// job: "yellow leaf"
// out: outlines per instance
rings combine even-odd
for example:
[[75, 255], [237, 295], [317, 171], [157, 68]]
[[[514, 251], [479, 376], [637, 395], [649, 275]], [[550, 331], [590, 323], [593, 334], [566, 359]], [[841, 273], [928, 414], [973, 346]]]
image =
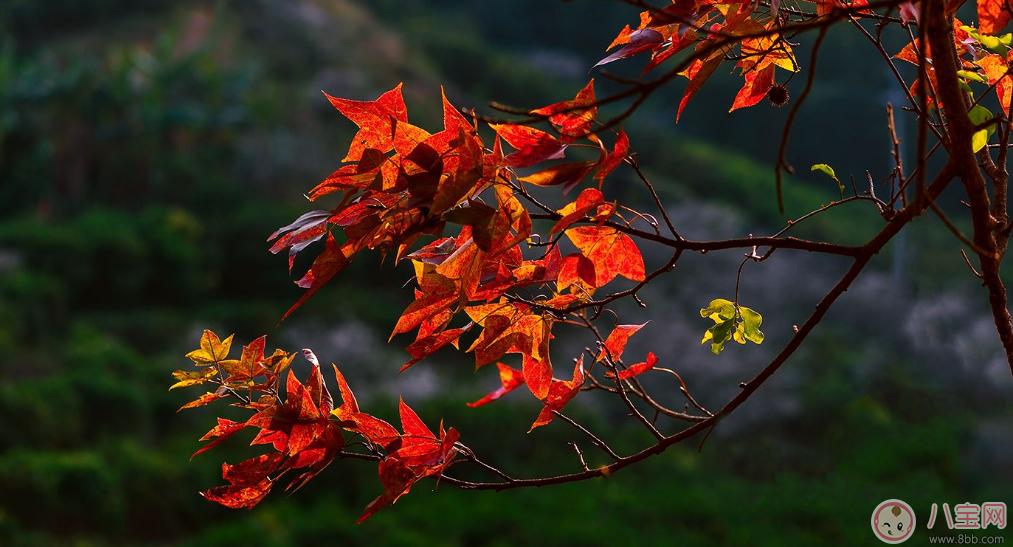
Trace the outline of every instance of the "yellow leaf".
[[209, 380], [219, 373], [216, 368], [207, 368], [203, 370], [194, 371], [178, 370], [172, 373], [173, 377], [179, 380], [169, 388], [171, 390], [176, 388], [193, 386], [201, 384]]
[[185, 356], [198, 365], [204, 366], [219, 362], [227, 357], [230, 351], [233, 335], [229, 336], [222, 342], [217, 335], [209, 329], [205, 329], [200, 340], [200, 348], [190, 352]]

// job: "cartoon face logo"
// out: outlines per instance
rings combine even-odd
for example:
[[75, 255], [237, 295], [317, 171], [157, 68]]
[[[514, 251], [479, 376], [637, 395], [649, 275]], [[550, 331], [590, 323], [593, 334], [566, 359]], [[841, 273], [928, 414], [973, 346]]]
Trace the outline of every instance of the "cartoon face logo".
[[887, 544], [899, 544], [907, 540], [912, 536], [916, 523], [915, 515], [910, 505], [899, 499], [888, 499], [879, 504], [872, 513], [871, 522], [872, 529], [877, 538]]

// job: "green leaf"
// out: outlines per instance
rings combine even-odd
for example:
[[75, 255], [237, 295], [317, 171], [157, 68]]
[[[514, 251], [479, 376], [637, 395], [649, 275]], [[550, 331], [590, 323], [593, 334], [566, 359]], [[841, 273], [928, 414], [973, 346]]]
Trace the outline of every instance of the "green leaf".
[[[979, 130], [972, 135], [972, 151], [976, 153], [986, 146], [988, 139], [995, 131], [995, 123], [986, 128]], [[975, 105], [968, 113], [968, 117], [975, 126], [981, 125], [991, 120], [994, 117], [990, 110], [980, 105]]]
[[970, 37], [978, 41], [984, 47], [997, 54], [1005, 55], [1013, 45], [1013, 33], [1009, 33], [999, 36], [993, 36], [979, 33], [974, 27], [962, 26], [961, 29], [967, 32]]
[[976, 153], [986, 146], [988, 139], [988, 134], [987, 130], [982, 130], [975, 132], [972, 136], [971, 144], [972, 146], [972, 152]]
[[958, 70], [957, 73], [958, 76], [966, 80], [976, 81], [980, 83], [987, 84], [987, 79], [982, 75], [972, 71], [962, 70]]
[[821, 172], [834, 180], [837, 184], [842, 198], [843, 198], [845, 189], [844, 185], [837, 176], [834, 170], [830, 165], [823, 163], [811, 165], [811, 172]]
[[710, 351], [716, 355], [723, 351], [725, 343], [731, 340], [743, 345], [748, 341], [758, 344], [763, 343], [764, 335], [759, 329], [762, 322], [762, 317], [758, 312], [743, 306], [738, 306], [733, 302], [723, 299], [715, 299], [710, 302], [708, 306], [700, 310], [701, 317], [710, 319], [716, 323], [704, 333], [701, 344], [711, 342]]

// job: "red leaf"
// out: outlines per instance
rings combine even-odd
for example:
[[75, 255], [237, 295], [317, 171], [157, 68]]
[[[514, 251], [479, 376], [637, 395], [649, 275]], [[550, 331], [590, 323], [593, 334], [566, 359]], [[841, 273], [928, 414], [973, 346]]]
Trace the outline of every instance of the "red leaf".
[[648, 324], [644, 323], [639, 325], [620, 325], [616, 326], [606, 339], [604, 346], [596, 358], [595, 362], [601, 361], [608, 356], [614, 361], [620, 360], [630, 337], [631, 337]]
[[1011, 96], [1013, 98], [1013, 77], [1007, 76], [1008, 66], [1007, 61], [1002, 56], [994, 54], [987, 54], [975, 62], [984, 70], [989, 85], [994, 85], [1003, 112], [1008, 116], [1010, 115]]
[[435, 436], [413, 410], [401, 399], [399, 402], [399, 412], [403, 430], [405, 436], [416, 438], [434, 438]]
[[595, 266], [593, 262], [581, 254], [577, 253], [563, 258], [556, 284], [557, 291], [563, 291], [576, 285], [576, 289], [570, 291], [579, 294], [583, 294], [591, 292], [596, 288], [596, 275]]
[[555, 418], [554, 412], [559, 412], [571, 400], [576, 396], [584, 382], [585, 377], [582, 364], [583, 356], [581, 356], [576, 363], [572, 378], [569, 382], [553, 379], [547, 395], [544, 400], [544, 405], [542, 409], [529, 431], [548, 424]]
[[470, 132], [475, 130], [469, 121], [454, 105], [452, 105], [446, 95], [445, 89], [441, 86], [441, 91], [443, 110], [443, 115], [444, 131], [455, 135], [460, 131]]
[[630, 143], [627, 135], [624, 130], [620, 129], [613, 147], [612, 151], [602, 160], [595, 178], [601, 185], [605, 178], [621, 164], [629, 154]]
[[485, 405], [500, 398], [525, 383], [525, 378], [522, 372], [502, 363], [497, 363], [501, 385], [501, 387], [489, 393], [477, 401], [467, 403], [467, 406], [474, 408]]
[[307, 289], [300, 297], [281, 317], [281, 321], [285, 320], [297, 309], [314, 295], [336, 275], [346, 267], [350, 256], [347, 244], [339, 246], [332, 233], [328, 234], [324, 251], [315, 258], [311, 266], [304, 276], [296, 282], [297, 286]]
[[564, 137], [573, 138], [582, 137], [590, 133], [592, 125], [597, 113], [595, 102], [594, 82], [592, 78], [577, 94], [574, 99], [555, 103], [551, 105], [531, 111], [532, 115], [547, 116], [551, 124], [557, 128]]
[[543, 161], [563, 158], [566, 145], [547, 132], [527, 126], [510, 124], [489, 124], [492, 129], [517, 151], [506, 157], [507, 164], [514, 167], [527, 167]]
[[557, 211], [563, 217], [550, 229], [550, 234], [554, 234], [565, 229], [575, 222], [579, 221], [590, 211], [597, 208], [600, 204], [604, 203], [604, 197], [600, 190], [593, 188], [585, 188], [575, 201]]
[[343, 403], [332, 413], [342, 421], [342, 426], [349, 430], [361, 435], [369, 442], [382, 447], [387, 447], [400, 436], [395, 428], [385, 421], [367, 414], [360, 411], [355, 397], [342, 373], [334, 366], [335, 375]]
[[657, 363], [658, 359], [653, 352], [649, 352], [646, 357], [645, 361], [630, 365], [627, 369], [619, 371], [618, 378], [621, 380], [630, 378], [641, 374], [653, 368]]
[[730, 112], [740, 108], [750, 107], [760, 102], [765, 97], [772, 86], [775, 67], [774, 65], [770, 65], [763, 69], [746, 72], [744, 76], [745, 80], [744, 84], [737, 94], [729, 111]]
[[676, 118], [677, 124], [684, 109], [692, 97], [701, 88], [708, 78], [712, 75], [723, 59], [722, 55], [712, 55], [706, 61], [699, 59], [694, 60], [692, 64], [681, 74], [687, 77], [690, 81], [678, 106]]
[[388, 152], [393, 149], [393, 125], [394, 121], [407, 122], [407, 110], [401, 92], [403, 85], [399, 83], [396, 87], [384, 93], [372, 101], [361, 101], [338, 98], [324, 93], [332, 105], [347, 118], [359, 127], [359, 131], [354, 137], [348, 153], [342, 161], [347, 162], [359, 160], [366, 149], [376, 149], [382, 152]]
[[414, 300], [405, 310], [392, 331], [391, 338], [396, 335], [408, 332], [418, 327], [426, 319], [434, 315], [447, 307], [451, 304], [457, 301], [458, 295], [451, 293], [439, 293], [441, 294], [422, 295]]
[[552, 367], [548, 359], [536, 359], [526, 355], [525, 354], [523, 362], [523, 378], [533, 395], [540, 400], [544, 399], [548, 394], [550, 386], [553, 380], [553, 372]]
[[399, 369], [403, 372], [429, 355], [451, 343], [455, 344], [462, 334], [470, 330], [472, 325], [470, 322], [467, 326], [453, 329], [447, 329], [418, 339], [408, 345], [406, 349], [412, 358]]
[[226, 440], [237, 432], [245, 427], [244, 423], [234, 421], [219, 417], [217, 420], [217, 425], [198, 440], [203, 441], [212, 441], [199, 449], [190, 456], [192, 458], [213, 448]]
[[237, 509], [250, 509], [260, 503], [269, 493], [273, 485], [271, 479], [265, 479], [252, 486], [236, 486], [230, 485], [211, 488], [200, 493], [204, 498], [230, 508]]

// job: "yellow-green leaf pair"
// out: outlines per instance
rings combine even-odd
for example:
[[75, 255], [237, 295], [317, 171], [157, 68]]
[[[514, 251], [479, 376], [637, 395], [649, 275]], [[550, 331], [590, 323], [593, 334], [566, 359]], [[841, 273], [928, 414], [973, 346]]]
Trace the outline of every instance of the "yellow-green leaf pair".
[[712, 319], [715, 324], [705, 332], [700, 344], [711, 342], [711, 352], [717, 355], [724, 349], [724, 344], [731, 339], [740, 344], [745, 344], [747, 340], [756, 344], [763, 343], [764, 335], [759, 329], [762, 322], [762, 315], [751, 309], [724, 299], [715, 299], [710, 302], [708, 306], [700, 310], [701, 317]]

